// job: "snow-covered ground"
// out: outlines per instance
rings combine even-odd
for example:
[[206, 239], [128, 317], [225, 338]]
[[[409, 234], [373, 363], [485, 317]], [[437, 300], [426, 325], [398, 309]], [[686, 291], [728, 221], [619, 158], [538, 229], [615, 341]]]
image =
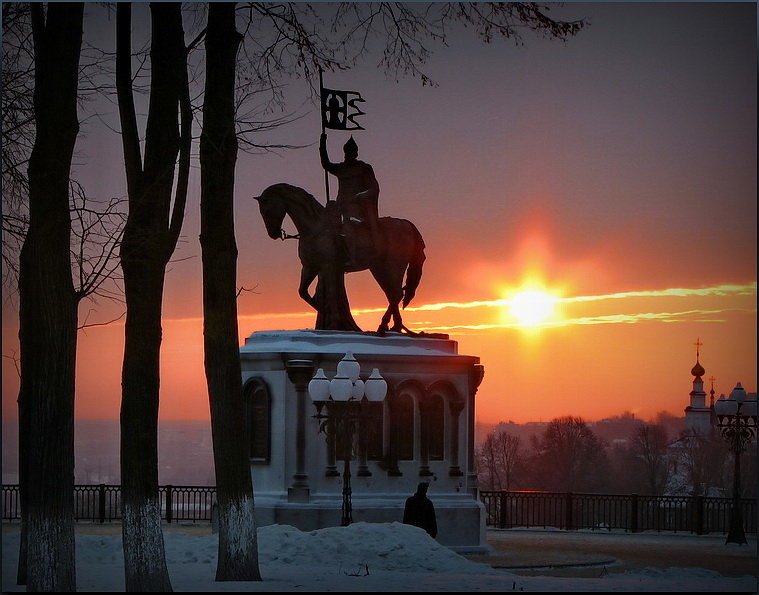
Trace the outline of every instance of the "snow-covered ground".
[[[726, 578], [711, 570], [691, 568], [661, 570], [654, 568], [620, 574], [608, 574], [598, 578], [562, 578], [543, 576], [520, 576], [467, 560], [433, 540], [421, 529], [395, 522], [384, 524], [356, 523], [348, 527], [337, 527], [305, 532], [289, 526], [276, 525], [259, 528], [259, 560], [263, 581], [252, 583], [229, 582], [219, 583], [214, 581], [218, 539], [216, 535], [192, 535], [165, 531], [166, 555], [174, 591], [250, 591], [254, 592], [317, 591], [519, 591], [672, 591], [757, 592], [756, 577]], [[124, 591], [123, 560], [120, 535], [98, 535], [76, 534], [78, 589], [82, 591]], [[4, 532], [3, 537], [2, 592], [23, 590], [14, 584], [18, 550], [18, 532]]]

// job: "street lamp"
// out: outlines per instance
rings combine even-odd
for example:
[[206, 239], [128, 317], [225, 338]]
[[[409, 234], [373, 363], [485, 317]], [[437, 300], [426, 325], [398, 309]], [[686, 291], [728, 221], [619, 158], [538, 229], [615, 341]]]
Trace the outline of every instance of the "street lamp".
[[374, 368], [371, 375], [365, 381], [360, 378], [360, 365], [349, 351], [338, 364], [336, 374], [330, 381], [320, 367], [309, 383], [308, 392], [317, 410], [315, 417], [320, 423], [320, 431], [325, 433], [328, 444], [334, 441], [342, 446], [339, 458], [344, 461], [343, 482], [343, 494], [341, 525], [346, 526], [352, 523], [352, 510], [350, 478], [351, 478], [350, 465], [355, 443], [362, 426], [370, 417], [365, 411], [365, 404], [372, 402], [383, 402], [387, 393], [387, 383], [379, 373], [378, 368]]
[[743, 526], [742, 511], [740, 503], [740, 456], [746, 449], [747, 444], [756, 436], [757, 420], [757, 401], [746, 401], [746, 393], [740, 382], [738, 383], [726, 400], [723, 395], [715, 403], [714, 407], [722, 437], [727, 440], [734, 455], [733, 497], [730, 518], [730, 525], [726, 543], [747, 544]]

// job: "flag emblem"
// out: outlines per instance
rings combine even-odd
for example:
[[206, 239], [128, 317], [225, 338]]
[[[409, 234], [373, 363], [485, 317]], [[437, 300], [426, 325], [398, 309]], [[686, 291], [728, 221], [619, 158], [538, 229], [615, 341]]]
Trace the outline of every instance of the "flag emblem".
[[359, 92], [335, 90], [322, 87], [321, 102], [322, 121], [324, 128], [340, 130], [364, 130], [364, 128], [353, 119], [365, 113], [355, 104], [364, 101]]

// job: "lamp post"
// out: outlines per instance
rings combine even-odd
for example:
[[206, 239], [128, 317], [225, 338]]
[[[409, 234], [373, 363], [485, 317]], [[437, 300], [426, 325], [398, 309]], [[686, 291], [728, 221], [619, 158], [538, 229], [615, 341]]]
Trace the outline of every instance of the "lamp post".
[[320, 367], [309, 383], [308, 392], [317, 410], [315, 417], [320, 423], [320, 430], [326, 434], [328, 444], [334, 441], [341, 446], [339, 456], [344, 462], [343, 478], [341, 526], [346, 526], [352, 523], [352, 499], [350, 462], [361, 424], [370, 418], [364, 410], [364, 405], [370, 402], [383, 402], [387, 393], [387, 384], [375, 367], [365, 382], [360, 377], [360, 365], [349, 351], [338, 364], [336, 374], [330, 381]]
[[727, 440], [734, 455], [734, 469], [732, 502], [729, 531], [725, 543], [747, 544], [743, 526], [742, 511], [740, 503], [740, 456], [746, 449], [747, 444], [756, 436], [757, 418], [757, 401], [746, 401], [746, 391], [738, 382], [727, 400], [723, 394], [714, 407], [722, 437]]

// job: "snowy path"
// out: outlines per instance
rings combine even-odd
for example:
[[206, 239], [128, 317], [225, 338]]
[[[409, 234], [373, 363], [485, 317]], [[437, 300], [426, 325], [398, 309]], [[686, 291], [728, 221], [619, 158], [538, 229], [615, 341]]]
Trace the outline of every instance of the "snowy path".
[[[756, 592], [756, 577], [726, 578], [713, 571], [695, 568], [643, 569], [631, 573], [607, 574], [599, 578], [567, 578], [544, 576], [519, 576], [469, 561], [438, 544], [419, 529], [398, 523], [382, 524], [357, 523], [345, 528], [330, 528], [305, 533], [284, 525], [259, 528], [260, 565], [264, 581], [259, 583], [217, 583], [213, 581], [218, 540], [215, 535], [189, 535], [177, 532], [165, 532], [167, 559], [174, 591], [214, 591], [286, 592], [328, 591], [587, 591]], [[121, 535], [77, 534], [77, 579], [79, 591], [124, 591]], [[18, 535], [17, 531], [4, 531], [3, 536], [3, 592], [23, 590], [13, 584], [17, 559]]]

